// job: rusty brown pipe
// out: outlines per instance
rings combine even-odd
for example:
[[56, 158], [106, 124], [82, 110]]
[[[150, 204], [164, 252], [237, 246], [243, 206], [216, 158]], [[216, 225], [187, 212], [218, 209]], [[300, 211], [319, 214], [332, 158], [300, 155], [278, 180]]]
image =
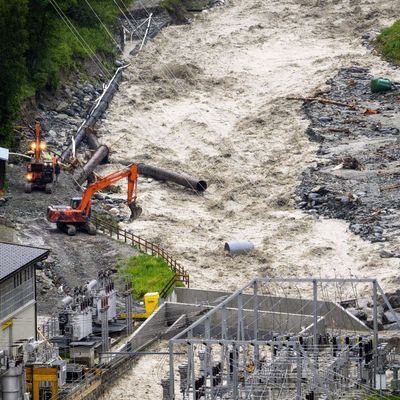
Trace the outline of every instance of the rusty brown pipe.
[[204, 192], [207, 188], [207, 182], [203, 180], [199, 180], [184, 174], [180, 174], [170, 171], [156, 167], [141, 163], [138, 163], [138, 171], [139, 175], [142, 175], [154, 178], [154, 179], [162, 181], [169, 181], [185, 187], [190, 188], [196, 191], [200, 192]]

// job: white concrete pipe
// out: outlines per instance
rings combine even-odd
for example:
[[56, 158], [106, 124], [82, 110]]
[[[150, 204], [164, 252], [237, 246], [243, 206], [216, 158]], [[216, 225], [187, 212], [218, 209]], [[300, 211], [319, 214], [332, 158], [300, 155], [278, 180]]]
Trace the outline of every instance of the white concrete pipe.
[[225, 243], [224, 249], [231, 255], [243, 254], [248, 253], [254, 249], [254, 244], [248, 241], [230, 241]]

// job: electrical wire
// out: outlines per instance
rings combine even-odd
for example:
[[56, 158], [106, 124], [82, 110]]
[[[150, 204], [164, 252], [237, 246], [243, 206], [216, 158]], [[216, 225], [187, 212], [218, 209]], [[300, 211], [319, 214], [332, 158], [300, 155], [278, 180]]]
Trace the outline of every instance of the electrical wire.
[[57, 0], [48, 0], [62, 20], [67, 26], [75, 38], [81, 45], [86, 52], [94, 63], [99, 69], [106, 77], [110, 77], [111, 73], [108, 70], [103, 64], [102, 62], [83, 37], [73, 24], [68, 18], [65, 14], [62, 9], [57, 2]]
[[91, 5], [88, 0], [85, 0], [86, 3], [91, 10], [94, 14], [100, 23], [103, 28], [114, 43], [119, 50], [121, 50], [121, 48], [119, 44], [109, 30], [102, 20]]

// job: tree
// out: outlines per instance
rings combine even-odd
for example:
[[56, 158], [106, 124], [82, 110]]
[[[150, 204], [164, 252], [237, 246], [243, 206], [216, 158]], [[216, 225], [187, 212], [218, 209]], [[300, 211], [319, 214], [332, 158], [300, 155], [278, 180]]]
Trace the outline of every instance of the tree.
[[56, 88], [58, 83], [61, 71], [70, 69], [72, 65], [77, 65], [95, 53], [110, 57], [113, 52], [111, 42], [104, 29], [103, 23], [110, 28], [117, 20], [119, 9], [113, 2], [105, 0], [0, 0], [0, 145], [10, 147], [14, 144], [13, 126], [18, 117], [21, 102], [26, 98], [36, 94], [45, 87]]
[[[35, 90], [39, 90], [48, 85], [56, 88], [58, 81], [60, 66], [68, 66], [72, 53], [71, 47], [66, 42], [65, 28], [59, 15], [52, 4], [47, 0], [29, 0], [29, 11], [30, 21], [27, 27], [29, 38], [29, 47], [26, 53], [26, 59], [30, 83]], [[57, 7], [59, 4], [63, 12], [66, 7], [61, 1], [57, 1]]]
[[0, 108], [0, 144], [7, 147], [11, 146], [14, 142], [13, 125], [18, 116], [20, 106], [23, 96], [24, 87], [26, 83], [27, 71], [25, 61], [24, 54], [29, 45], [27, 41], [28, 35], [25, 27], [28, 13], [27, 0], [0, 0]]

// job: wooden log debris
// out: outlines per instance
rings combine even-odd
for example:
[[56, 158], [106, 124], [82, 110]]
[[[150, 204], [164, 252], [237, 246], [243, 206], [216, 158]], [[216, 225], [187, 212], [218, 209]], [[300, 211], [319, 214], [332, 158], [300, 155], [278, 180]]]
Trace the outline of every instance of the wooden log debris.
[[325, 98], [319, 97], [287, 97], [287, 100], [294, 100], [307, 102], [311, 102], [315, 101], [320, 103], [323, 104], [328, 104], [346, 107], [352, 109], [357, 110], [362, 109], [362, 108], [356, 105], [348, 103], [341, 102]]
[[389, 185], [381, 187], [380, 188], [381, 193], [383, 191], [398, 189], [400, 188], [400, 183], [397, 183]]

